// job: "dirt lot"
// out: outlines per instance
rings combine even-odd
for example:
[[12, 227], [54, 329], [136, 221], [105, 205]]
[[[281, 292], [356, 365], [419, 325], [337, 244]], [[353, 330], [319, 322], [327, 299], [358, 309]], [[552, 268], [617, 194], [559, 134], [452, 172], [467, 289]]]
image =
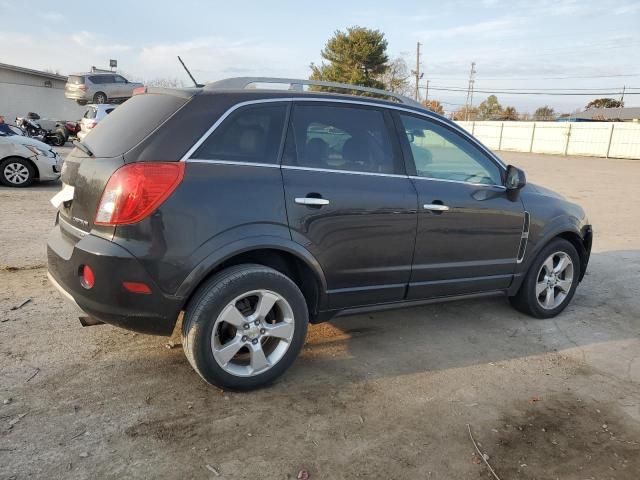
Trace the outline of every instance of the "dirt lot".
[[[459, 479], [490, 478], [489, 472], [475, 452], [467, 430], [467, 423], [501, 479], [640, 479], [640, 194], [640, 162], [504, 153], [504, 159], [525, 169], [529, 179], [554, 189], [586, 207], [595, 229], [594, 251], [588, 273], [567, 311], [554, 320], [538, 321], [515, 312], [500, 298], [445, 304], [346, 318], [312, 328], [301, 356], [284, 378], [268, 389], [248, 394], [225, 393], [205, 385], [187, 364], [177, 337], [170, 339], [139, 335], [106, 326], [81, 328], [75, 312], [46, 281], [44, 244], [55, 214], [48, 201], [60, 185], [44, 185], [24, 190], [1, 189], [0, 314], [0, 479], [47, 478], [176, 478], [293, 479], [305, 468], [313, 479]], [[31, 302], [16, 310], [10, 309], [29, 298]]]

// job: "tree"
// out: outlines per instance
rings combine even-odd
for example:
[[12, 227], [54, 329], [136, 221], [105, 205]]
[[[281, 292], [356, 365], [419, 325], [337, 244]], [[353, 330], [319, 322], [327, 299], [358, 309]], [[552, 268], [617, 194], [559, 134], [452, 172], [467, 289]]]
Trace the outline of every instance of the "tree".
[[622, 101], [610, 98], [600, 98], [591, 101], [585, 106], [585, 110], [593, 108], [619, 108], [624, 107], [624, 102]]
[[181, 88], [186, 86], [183, 80], [176, 78], [157, 78], [142, 82], [147, 86], [151, 87], [172, 88]]
[[545, 121], [554, 120], [555, 114], [554, 109], [546, 105], [545, 106], [537, 108], [533, 116], [535, 121]]
[[390, 61], [387, 69], [380, 79], [384, 85], [386, 90], [407, 96], [412, 94], [413, 87], [409, 81], [410, 75], [408, 67], [404, 59], [398, 57]]
[[384, 89], [385, 85], [380, 79], [388, 69], [387, 42], [382, 32], [362, 27], [355, 26], [348, 28], [346, 32], [336, 31], [334, 35], [326, 44], [321, 53], [322, 58], [330, 63], [319, 65], [311, 64], [312, 73], [309, 79], [353, 84]]
[[442, 105], [439, 101], [435, 100], [425, 100], [420, 103], [425, 107], [425, 108], [431, 111], [441, 115], [444, 115], [444, 109]]
[[509, 106], [505, 108], [504, 109], [500, 118], [501, 120], [512, 121], [516, 121], [519, 119], [519, 115], [514, 107]]
[[454, 112], [452, 117], [454, 119], [452, 120], [463, 121], [465, 120], [472, 121], [479, 119], [478, 108], [474, 107], [466, 108], [465, 106], [461, 106], [459, 109]]
[[494, 95], [490, 95], [487, 99], [480, 104], [478, 108], [478, 120], [492, 120], [499, 119], [502, 113], [502, 107], [498, 101], [497, 97]]

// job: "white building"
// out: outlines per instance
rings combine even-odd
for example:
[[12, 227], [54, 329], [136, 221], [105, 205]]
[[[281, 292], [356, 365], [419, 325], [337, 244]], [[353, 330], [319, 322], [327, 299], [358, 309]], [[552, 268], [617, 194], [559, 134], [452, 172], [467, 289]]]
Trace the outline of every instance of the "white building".
[[68, 77], [51, 73], [0, 63], [0, 115], [4, 115], [6, 123], [14, 123], [15, 116], [23, 116], [30, 112], [38, 113], [44, 119], [67, 120], [78, 120], [83, 115], [85, 108], [77, 105], [75, 101], [64, 98], [64, 87]]

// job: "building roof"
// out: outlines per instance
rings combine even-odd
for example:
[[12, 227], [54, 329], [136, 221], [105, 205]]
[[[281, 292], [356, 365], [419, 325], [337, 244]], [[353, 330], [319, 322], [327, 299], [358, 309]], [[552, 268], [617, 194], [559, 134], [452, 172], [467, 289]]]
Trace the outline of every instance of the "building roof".
[[576, 114], [574, 118], [589, 119], [596, 119], [605, 120], [609, 119], [614, 120], [628, 120], [640, 119], [640, 107], [627, 107], [625, 108], [592, 108], [580, 113]]
[[57, 74], [43, 71], [31, 69], [23, 67], [0, 63], [0, 69], [4, 69], [18, 72], [37, 76], [42, 77], [65, 81], [67, 80], [67, 76]]

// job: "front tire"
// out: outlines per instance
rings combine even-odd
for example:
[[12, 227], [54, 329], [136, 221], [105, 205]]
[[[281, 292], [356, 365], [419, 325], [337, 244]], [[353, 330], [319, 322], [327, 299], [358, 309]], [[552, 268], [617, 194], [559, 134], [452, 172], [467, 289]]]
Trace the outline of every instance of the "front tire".
[[304, 343], [308, 322], [308, 311], [304, 297], [297, 286], [290, 278], [273, 269], [259, 265], [246, 264], [228, 268], [217, 274], [200, 287], [186, 308], [182, 329], [182, 340], [185, 353], [191, 365], [206, 382], [224, 389], [240, 391], [252, 390], [267, 385], [283, 374], [296, 358]]
[[530, 267], [517, 294], [509, 299], [514, 308], [533, 317], [542, 319], [554, 317], [564, 310], [574, 295], [579, 282], [581, 271], [580, 258], [576, 249], [569, 241], [557, 237], [541, 250]]
[[34, 166], [29, 161], [22, 158], [13, 157], [6, 159], [0, 163], [0, 181], [3, 185], [13, 187], [27, 187], [33, 183], [36, 172]]

